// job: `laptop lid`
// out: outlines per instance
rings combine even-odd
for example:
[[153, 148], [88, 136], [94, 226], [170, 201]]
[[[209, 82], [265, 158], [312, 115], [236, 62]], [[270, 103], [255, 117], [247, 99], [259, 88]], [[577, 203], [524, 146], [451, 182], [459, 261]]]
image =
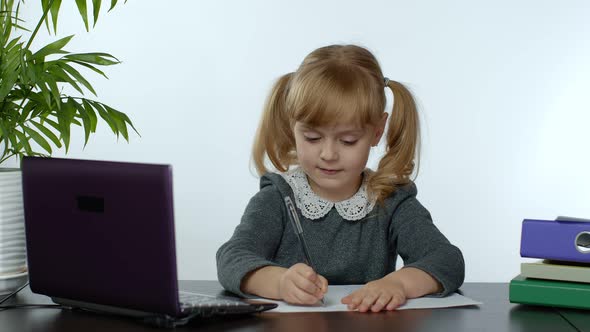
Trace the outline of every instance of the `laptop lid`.
[[24, 157], [22, 161], [22, 178], [26, 237], [30, 286], [33, 292], [59, 298], [176, 316], [179, 312], [173, 205], [172, 170], [170, 165], [163, 165], [51, 158]]

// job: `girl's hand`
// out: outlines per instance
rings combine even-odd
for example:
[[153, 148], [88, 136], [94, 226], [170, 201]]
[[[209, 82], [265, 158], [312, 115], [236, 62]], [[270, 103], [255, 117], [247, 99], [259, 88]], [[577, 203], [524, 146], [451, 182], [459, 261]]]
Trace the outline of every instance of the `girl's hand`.
[[369, 310], [373, 312], [378, 312], [382, 310], [394, 310], [406, 302], [406, 292], [401, 281], [391, 278], [384, 278], [369, 282], [359, 289], [353, 292], [341, 300], [342, 304], [347, 304], [349, 310], [357, 310], [360, 312], [366, 312]]
[[283, 273], [279, 281], [279, 296], [285, 301], [292, 304], [296, 304], [313, 305], [323, 298], [327, 290], [328, 282], [324, 277], [318, 274], [309, 266], [303, 263], [299, 263], [292, 266]]

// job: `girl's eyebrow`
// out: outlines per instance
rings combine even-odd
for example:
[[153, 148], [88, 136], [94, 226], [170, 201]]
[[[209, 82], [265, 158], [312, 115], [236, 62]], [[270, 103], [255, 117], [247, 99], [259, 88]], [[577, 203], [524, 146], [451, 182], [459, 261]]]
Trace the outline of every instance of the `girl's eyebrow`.
[[[353, 135], [360, 134], [360, 135], [364, 134], [365, 130], [361, 128], [357, 128], [359, 129], [346, 129], [335, 133], [338, 135]], [[321, 129], [307, 125], [303, 124], [301, 124], [302, 131], [303, 130], [315, 131], [322, 134], [324, 133]]]

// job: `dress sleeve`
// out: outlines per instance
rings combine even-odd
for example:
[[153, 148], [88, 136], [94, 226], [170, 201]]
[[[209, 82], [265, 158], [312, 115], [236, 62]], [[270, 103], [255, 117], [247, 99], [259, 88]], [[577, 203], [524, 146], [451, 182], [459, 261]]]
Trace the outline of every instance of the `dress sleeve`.
[[240, 290], [242, 279], [250, 272], [263, 266], [278, 265], [272, 261], [282, 238], [284, 226], [282, 199], [280, 192], [275, 186], [269, 185], [262, 188], [249, 202], [239, 224], [235, 229], [231, 238], [219, 248], [216, 255], [218, 280], [225, 289], [242, 296], [248, 296]]
[[425, 271], [439, 281], [443, 287], [442, 292], [434, 295], [443, 297], [455, 291], [463, 284], [465, 269], [463, 255], [458, 247], [452, 245], [433, 223], [429, 212], [420, 203], [414, 196], [410, 196], [400, 203], [393, 214], [393, 218], [390, 228], [390, 240], [395, 242], [397, 251], [404, 262], [404, 267], [413, 267]]

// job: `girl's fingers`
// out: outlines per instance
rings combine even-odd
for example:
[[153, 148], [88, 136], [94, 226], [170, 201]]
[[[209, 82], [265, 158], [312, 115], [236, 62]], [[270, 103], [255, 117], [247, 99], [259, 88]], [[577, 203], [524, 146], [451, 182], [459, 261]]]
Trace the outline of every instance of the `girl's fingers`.
[[287, 296], [285, 296], [284, 300], [289, 303], [296, 304], [306, 304], [312, 301], [310, 300], [309, 296], [311, 296], [297, 287], [293, 280], [289, 280], [289, 283], [287, 287]]
[[309, 294], [315, 294], [318, 292], [318, 288], [319, 288], [315, 282], [309, 279], [307, 275], [299, 273], [297, 273], [293, 280], [296, 286], [300, 289], [308, 293]]
[[388, 304], [387, 303], [386, 310], [393, 310], [405, 303], [405, 299], [400, 296], [393, 296]]
[[327, 280], [316, 273], [312, 268], [307, 265], [302, 263], [299, 263], [292, 266], [285, 275], [285, 284], [283, 288], [284, 299], [288, 302], [296, 304], [315, 304], [322, 298], [325, 292], [324, 289], [327, 289]]
[[300, 304], [312, 305], [318, 302], [319, 300], [318, 298], [296, 287], [293, 291], [293, 296], [297, 299], [297, 303]]
[[382, 294], [379, 297], [371, 307], [371, 311], [375, 312], [379, 312], [380, 311], [388, 305], [392, 301], [394, 297], [390, 295], [386, 294]]
[[318, 274], [318, 280], [319, 282], [315, 284], [318, 286], [318, 287], [322, 296], [326, 293], [327, 293], [328, 287], [328, 283], [327, 279], [322, 276]]
[[351, 310], [361, 310], [361, 307], [364, 302], [365, 298], [369, 295], [365, 292], [359, 291], [355, 291], [346, 297], [342, 299], [342, 303], [347, 305], [348, 309]]
[[318, 281], [318, 274], [309, 266], [305, 264], [301, 263], [297, 265], [296, 272], [314, 283]]
[[344, 304], [347, 304], [348, 309], [351, 310], [356, 310], [362, 301], [362, 296], [357, 292], [354, 292], [343, 298], [342, 298], [341, 302]]
[[350, 294], [346, 296], [341, 299], [341, 303], [344, 304], [349, 304], [351, 301], [351, 294]]
[[391, 302], [386, 306], [386, 310], [389, 311], [391, 311], [397, 308], [398, 306], [396, 302]]
[[358, 307], [359, 312], [366, 312], [374, 304], [378, 297], [378, 294], [370, 293], [366, 294], [365, 293], [364, 299], [363, 297], [362, 301]]

